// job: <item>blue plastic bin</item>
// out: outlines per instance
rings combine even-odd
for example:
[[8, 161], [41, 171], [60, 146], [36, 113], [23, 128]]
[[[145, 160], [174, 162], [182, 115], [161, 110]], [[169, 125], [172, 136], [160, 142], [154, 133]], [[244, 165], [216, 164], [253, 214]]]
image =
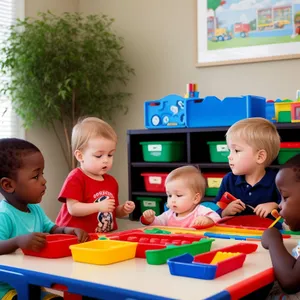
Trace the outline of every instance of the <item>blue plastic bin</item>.
[[253, 117], [261, 117], [265, 118], [266, 114], [266, 98], [257, 96], [247, 95], [246, 96], [236, 97], [227, 97], [222, 100], [214, 96], [210, 96], [200, 99], [186, 99], [186, 110], [187, 120], [186, 118], [187, 127], [204, 127], [225, 126], [229, 126], [242, 119]]
[[144, 124], [146, 128], [150, 129], [173, 128], [181, 128], [186, 127], [186, 99], [178, 95], [169, 95], [159, 100], [153, 100], [144, 102]]

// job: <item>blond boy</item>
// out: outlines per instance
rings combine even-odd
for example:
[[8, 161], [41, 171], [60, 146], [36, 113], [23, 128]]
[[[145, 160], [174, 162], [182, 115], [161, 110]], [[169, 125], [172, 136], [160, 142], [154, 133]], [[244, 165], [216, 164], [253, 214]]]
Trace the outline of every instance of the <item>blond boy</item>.
[[218, 202], [224, 193], [229, 192], [238, 199], [229, 204], [223, 211], [219, 211], [222, 217], [239, 214], [250, 214], [254, 212], [257, 216], [267, 217], [273, 209], [277, 208], [280, 201], [280, 195], [275, 184], [276, 171], [268, 168], [277, 156], [280, 148], [280, 138], [275, 125], [263, 118], [249, 118], [237, 122], [229, 128], [226, 134], [227, 143], [230, 153], [228, 157], [230, 167], [232, 172], [228, 173], [223, 179], [222, 183], [215, 201]]

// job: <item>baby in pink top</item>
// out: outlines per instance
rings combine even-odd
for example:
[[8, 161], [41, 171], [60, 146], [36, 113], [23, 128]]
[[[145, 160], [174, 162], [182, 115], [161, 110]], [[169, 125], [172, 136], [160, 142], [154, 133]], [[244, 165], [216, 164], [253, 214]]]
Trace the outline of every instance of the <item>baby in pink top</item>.
[[214, 223], [220, 219], [220, 215], [205, 206], [199, 205], [205, 193], [206, 182], [200, 171], [193, 166], [184, 166], [174, 170], [168, 174], [165, 183], [168, 200], [167, 202], [169, 210], [158, 216], [155, 216], [155, 212], [150, 209], [145, 211], [142, 216], [141, 219], [142, 224], [147, 225], [155, 225], [179, 227], [207, 226]]

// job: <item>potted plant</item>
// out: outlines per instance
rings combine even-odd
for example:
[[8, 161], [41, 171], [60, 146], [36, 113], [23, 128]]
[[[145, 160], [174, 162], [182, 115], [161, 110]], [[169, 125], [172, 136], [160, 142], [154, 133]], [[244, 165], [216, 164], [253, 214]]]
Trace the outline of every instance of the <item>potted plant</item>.
[[[131, 94], [121, 90], [135, 71], [127, 64], [122, 56], [123, 42], [122, 38], [118, 37], [112, 28], [113, 19], [105, 15], [90, 15], [85, 17], [78, 13], [65, 13], [61, 16], [57, 16], [48, 11], [47, 13], [40, 13], [38, 19], [27, 18], [23, 20], [17, 20], [16, 24], [11, 27], [11, 33], [6, 45], [0, 52], [4, 58], [0, 63], [2, 72], [9, 73], [11, 78], [2, 91], [9, 94], [16, 112], [23, 119], [25, 128], [29, 128], [35, 122], [53, 128], [60, 143], [66, 161], [70, 169], [74, 167], [74, 162], [70, 144], [71, 131], [80, 116], [92, 115], [110, 120], [114, 112], [119, 111], [126, 113], [126, 101]], [[64, 132], [64, 139], [60, 139], [58, 131], [62, 127]]]

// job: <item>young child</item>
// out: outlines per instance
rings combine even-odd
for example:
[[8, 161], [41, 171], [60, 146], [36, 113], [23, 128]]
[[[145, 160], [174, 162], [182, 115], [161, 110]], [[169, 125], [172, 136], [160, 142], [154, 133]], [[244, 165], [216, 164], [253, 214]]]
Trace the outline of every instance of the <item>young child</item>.
[[232, 171], [223, 178], [218, 194], [215, 199], [215, 203], [220, 200], [224, 192], [228, 192], [238, 199], [233, 201], [223, 210], [218, 211], [222, 217], [239, 214], [255, 214], [261, 217], [267, 217], [273, 209], [277, 208], [280, 201], [280, 195], [275, 184], [276, 171], [267, 168], [274, 160], [277, 156], [280, 148], [280, 138], [275, 126], [267, 120], [262, 118], [249, 118], [237, 122], [229, 128], [226, 134], [227, 143], [230, 153], [228, 158], [230, 167]]
[[141, 219], [142, 224], [147, 225], [155, 225], [179, 227], [206, 226], [214, 223], [220, 219], [219, 215], [211, 209], [199, 204], [205, 193], [206, 182], [200, 171], [193, 166], [184, 166], [176, 169], [169, 173], [165, 182], [166, 191], [168, 198], [167, 202], [169, 210], [159, 216], [155, 216], [155, 212], [150, 209], [145, 211], [142, 216]]
[[[276, 278], [280, 286], [285, 293], [289, 294], [298, 293], [294, 295], [284, 295], [279, 287], [272, 290], [269, 299], [300, 299], [300, 256], [299, 247], [296, 247], [293, 251], [292, 256], [285, 248], [281, 234], [276, 228], [270, 228], [265, 231], [262, 237], [261, 243], [264, 248], [269, 250]], [[281, 168], [276, 177], [276, 184], [282, 196], [282, 200], [279, 206], [281, 215], [292, 231], [300, 231], [300, 155], [296, 155], [285, 163]]]
[[[43, 176], [44, 164], [44, 159], [39, 149], [34, 145], [24, 140], [16, 139], [0, 139], [0, 193], [4, 196], [5, 200], [0, 201], [0, 255], [12, 253], [19, 248], [29, 249], [35, 251], [41, 250], [46, 244], [46, 238], [47, 234], [69, 234], [76, 235], [81, 243], [88, 239], [87, 233], [78, 228], [59, 227], [54, 224], [45, 214], [39, 205], [46, 190], [46, 181]], [[17, 292], [9, 285], [4, 283], [0, 283], [0, 298], [8, 300], [11, 299], [17, 299]], [[46, 296], [44, 292], [43, 299], [63, 299], [57, 296], [47, 293]]]
[[66, 180], [59, 195], [59, 201], [64, 203], [57, 218], [56, 223], [61, 226], [70, 226], [80, 228], [90, 233], [95, 232], [107, 232], [117, 229], [116, 217], [121, 218], [128, 215], [134, 210], [135, 206], [134, 202], [130, 201], [126, 201], [124, 205], [119, 205], [118, 198], [118, 184], [114, 177], [106, 174], [112, 167], [114, 154], [116, 149], [117, 139], [117, 135], [110, 125], [98, 118], [90, 117], [79, 121], [72, 131], [72, 147], [75, 157], [81, 166], [71, 171]]

